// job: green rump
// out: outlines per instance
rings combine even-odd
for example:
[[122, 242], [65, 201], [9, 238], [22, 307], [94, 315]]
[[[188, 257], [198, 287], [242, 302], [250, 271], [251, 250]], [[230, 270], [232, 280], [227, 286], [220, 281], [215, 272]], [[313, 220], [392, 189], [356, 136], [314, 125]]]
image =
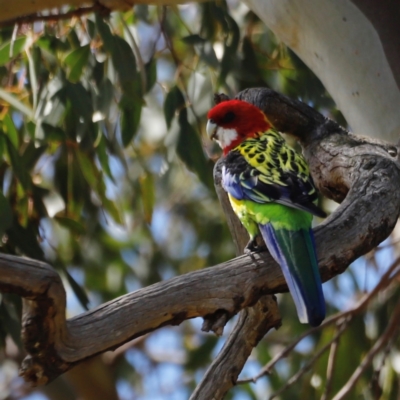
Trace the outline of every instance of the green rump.
[[313, 216], [308, 212], [297, 209], [276, 203], [257, 203], [250, 200], [238, 200], [230, 196], [229, 196], [232, 207], [234, 211], [253, 239], [259, 232], [258, 224], [265, 225], [268, 223], [272, 224], [275, 230], [283, 229], [296, 231], [299, 230], [304, 229], [308, 230], [311, 226]]

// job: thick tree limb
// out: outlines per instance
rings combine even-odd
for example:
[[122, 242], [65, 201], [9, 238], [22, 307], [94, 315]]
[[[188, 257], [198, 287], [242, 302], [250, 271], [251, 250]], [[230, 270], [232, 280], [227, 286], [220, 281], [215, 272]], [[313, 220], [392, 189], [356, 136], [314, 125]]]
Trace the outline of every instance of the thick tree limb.
[[[106, 350], [116, 348], [127, 341], [168, 324], [178, 324], [186, 319], [201, 316], [211, 317], [222, 312], [230, 316], [249, 306], [255, 305], [263, 295], [287, 291], [286, 284], [279, 267], [266, 251], [255, 254], [242, 256], [216, 266], [193, 272], [156, 284], [121, 297], [71, 319], [65, 320], [65, 294], [58, 274], [48, 265], [36, 261], [0, 254], [0, 291], [16, 293], [26, 298], [23, 319], [23, 339], [29, 355], [22, 366], [22, 375], [28, 380], [36, 384], [43, 384], [64, 372], [80, 361]], [[242, 92], [239, 96], [266, 110], [269, 118], [279, 128], [293, 134], [301, 140], [317, 185], [327, 196], [343, 202], [337, 210], [315, 229], [315, 235], [321, 273], [324, 281], [344, 271], [353, 260], [372, 249], [389, 235], [398, 218], [400, 199], [398, 147], [349, 134], [332, 121], [326, 120], [315, 111], [300, 102], [291, 100], [270, 90], [253, 89]]]
[[400, 93], [399, 58], [400, 42], [393, 39], [398, 37], [399, 27], [398, 22], [400, 11], [397, 3], [386, 0], [379, 2], [368, 0], [344, 0], [338, 1], [320, 0], [245, 0], [246, 4], [257, 14], [274, 34], [297, 54], [321, 81], [354, 131], [370, 136], [397, 142], [400, 134]]

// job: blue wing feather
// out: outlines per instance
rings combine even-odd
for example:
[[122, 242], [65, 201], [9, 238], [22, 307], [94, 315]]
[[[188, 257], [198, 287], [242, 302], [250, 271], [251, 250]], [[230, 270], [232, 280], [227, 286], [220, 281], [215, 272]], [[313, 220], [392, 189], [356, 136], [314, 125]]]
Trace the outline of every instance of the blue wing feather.
[[239, 175], [232, 174], [228, 172], [224, 165], [222, 171], [222, 181], [223, 187], [225, 190], [227, 192], [235, 198], [241, 201], [244, 197], [242, 184], [241, 184]]
[[271, 223], [259, 226], [261, 232], [268, 249], [273, 257], [280, 265], [291, 294], [295, 303], [300, 322], [315, 326], [319, 326], [325, 317], [325, 303], [315, 251], [312, 229], [306, 230], [291, 231], [283, 229], [275, 229]]
[[[275, 202], [305, 211], [320, 217], [324, 217], [327, 215], [313, 202], [317, 200], [317, 194], [311, 176], [307, 176], [298, 174], [294, 171], [286, 169], [280, 169], [279, 165], [269, 168], [270, 175], [266, 175], [266, 165], [270, 165], [267, 161], [259, 167], [252, 166], [249, 162], [249, 156], [241, 153], [237, 148], [229, 152], [225, 158], [222, 173], [222, 182], [226, 191], [238, 200], [250, 200], [259, 203]], [[255, 146], [260, 144], [255, 142]], [[299, 160], [304, 160], [299, 156]]]
[[[326, 216], [324, 212], [313, 203], [317, 200], [317, 193], [304, 159], [288, 147], [276, 131], [268, 131], [258, 139], [248, 139], [227, 154], [224, 160], [222, 171], [222, 183], [225, 190], [234, 198], [238, 200], [249, 200], [256, 203], [263, 204], [274, 202], [322, 217]], [[325, 317], [325, 305], [311, 228], [294, 230], [277, 229], [270, 223], [258, 227], [271, 254], [280, 265], [295, 303], [300, 321], [315, 326], [319, 325]]]

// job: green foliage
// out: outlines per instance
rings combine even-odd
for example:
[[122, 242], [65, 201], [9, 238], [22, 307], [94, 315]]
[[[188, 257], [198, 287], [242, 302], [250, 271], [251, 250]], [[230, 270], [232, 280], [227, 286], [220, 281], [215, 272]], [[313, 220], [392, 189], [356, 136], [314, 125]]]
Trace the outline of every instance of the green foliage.
[[[14, 37], [12, 28], [0, 30], [0, 251], [44, 260], [54, 266], [64, 278], [70, 301], [69, 313], [74, 314], [136, 289], [179, 274], [217, 264], [233, 257], [234, 248], [213, 189], [212, 170], [216, 147], [204, 137], [206, 114], [212, 103], [213, 93], [222, 91], [232, 96], [244, 88], [264, 85], [302, 99], [326, 114], [341, 117], [332, 100], [319, 81], [294, 54], [283, 46], [252, 12], [239, 2], [230, 4], [223, 2], [185, 5], [174, 8], [138, 6], [123, 14], [112, 14], [109, 18], [93, 15], [29, 27], [21, 26]], [[140, 386], [148, 398], [158, 398], [163, 388], [152, 383], [159, 376], [171, 377], [172, 372], [163, 373], [163, 364], [157, 361], [167, 354], [171, 360], [182, 353], [180, 364], [170, 367], [179, 377], [172, 398], [186, 398], [221, 346], [221, 339], [200, 334], [197, 322], [185, 322], [178, 328], [160, 330], [161, 337], [173, 336], [175, 345], [163, 346], [158, 359], [151, 350], [152, 340], [158, 333], [151, 334], [127, 353], [110, 375], [133, 389], [120, 398], [140, 398]], [[334, 328], [310, 334], [306, 350], [297, 349], [277, 365], [273, 373], [260, 384], [236, 387], [228, 396], [234, 399], [256, 399], [278, 389], [307, 362], [314, 352], [332, 339]], [[332, 394], [343, 385], [373, 342], [367, 334], [367, 323], [360, 315], [351, 324], [340, 342]], [[299, 324], [290, 297], [284, 295], [279, 302], [285, 325], [261, 342], [245, 370], [244, 375], [251, 375], [306, 329]], [[282, 399], [322, 397], [328, 359], [326, 353], [303, 378], [281, 395]], [[4, 346], [7, 336], [19, 345], [21, 302], [17, 296], [3, 295], [0, 302], [0, 345]], [[382, 302], [370, 308], [377, 338], [383, 331], [396, 298], [390, 305]], [[384, 389], [387, 394], [395, 384], [396, 372], [388, 366], [388, 382]], [[354, 392], [354, 397], [369, 390], [364, 388], [371, 373], [370, 368]], [[310, 382], [313, 375], [322, 379], [319, 386]], [[332, 284], [331, 293], [341, 293], [341, 288]], [[330, 305], [333, 314], [337, 306], [333, 300]]]

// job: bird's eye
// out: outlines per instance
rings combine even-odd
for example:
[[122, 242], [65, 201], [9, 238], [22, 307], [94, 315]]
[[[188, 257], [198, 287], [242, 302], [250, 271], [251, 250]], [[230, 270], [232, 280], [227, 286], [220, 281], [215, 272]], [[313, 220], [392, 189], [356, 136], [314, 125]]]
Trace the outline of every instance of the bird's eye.
[[235, 116], [234, 112], [230, 111], [226, 113], [223, 117], [221, 121], [221, 123], [226, 123], [224, 124], [232, 122], [235, 118]]

